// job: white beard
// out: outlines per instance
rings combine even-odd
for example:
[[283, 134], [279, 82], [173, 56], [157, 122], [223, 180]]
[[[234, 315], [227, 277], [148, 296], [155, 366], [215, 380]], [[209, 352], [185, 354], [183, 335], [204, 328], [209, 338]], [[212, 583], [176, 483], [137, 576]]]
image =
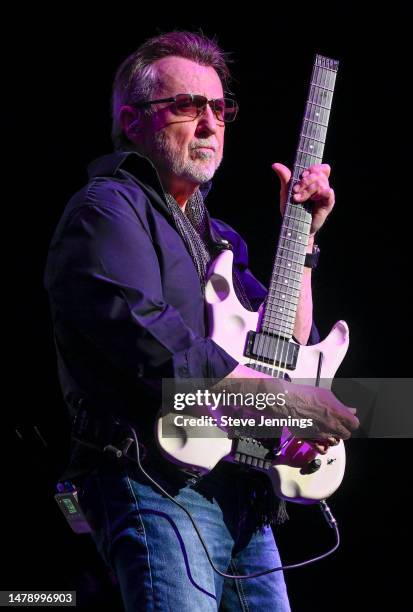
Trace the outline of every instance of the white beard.
[[215, 151], [196, 150], [196, 147], [211, 145], [204, 139], [198, 139], [194, 144], [194, 148], [190, 149], [189, 158], [185, 158], [182, 151], [176, 151], [171, 148], [169, 140], [165, 136], [164, 132], [158, 132], [155, 137], [155, 152], [156, 160], [153, 160], [156, 166], [158, 161], [164, 169], [178, 177], [192, 182], [201, 184], [211, 180], [220, 164], [222, 160], [222, 155], [219, 159]]

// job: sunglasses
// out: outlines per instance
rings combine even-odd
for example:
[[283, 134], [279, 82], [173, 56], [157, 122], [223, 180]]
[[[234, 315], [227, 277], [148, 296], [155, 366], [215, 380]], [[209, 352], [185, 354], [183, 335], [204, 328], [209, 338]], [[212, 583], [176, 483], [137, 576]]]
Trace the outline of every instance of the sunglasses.
[[235, 120], [239, 108], [237, 103], [234, 99], [228, 98], [208, 99], [204, 96], [200, 95], [186, 94], [179, 94], [174, 97], [152, 100], [135, 104], [133, 105], [138, 108], [142, 108], [154, 104], [166, 102], [172, 102], [171, 106], [172, 110], [176, 115], [189, 117], [194, 119], [200, 116], [205, 110], [208, 103], [217, 120], [227, 123]]

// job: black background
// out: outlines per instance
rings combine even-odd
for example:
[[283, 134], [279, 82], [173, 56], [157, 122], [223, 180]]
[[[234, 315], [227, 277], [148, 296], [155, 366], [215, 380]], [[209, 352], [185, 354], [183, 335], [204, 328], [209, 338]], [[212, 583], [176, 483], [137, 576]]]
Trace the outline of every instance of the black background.
[[[252, 271], [266, 284], [269, 277], [279, 228], [278, 180], [270, 165], [277, 160], [291, 167], [315, 52], [341, 60], [324, 158], [333, 168], [331, 178], [338, 204], [318, 239], [322, 251], [318, 270], [314, 274], [315, 318], [323, 338], [337, 319], [347, 320], [351, 330], [350, 350], [339, 372], [340, 376], [397, 377], [412, 375], [406, 348], [411, 337], [410, 285], [411, 199], [407, 130], [411, 122], [408, 102], [410, 74], [404, 25], [408, 15], [393, 6], [391, 14], [372, 7], [363, 14], [356, 6], [338, 9], [325, 5], [251, 11], [253, 7], [205, 5], [178, 15], [176, 8], [154, 10], [152, 15], [123, 5], [94, 17], [65, 10], [24, 15], [9, 22], [13, 35], [7, 53], [9, 76], [3, 127], [12, 129], [11, 173], [4, 176], [4, 211], [11, 214], [4, 228], [3, 242], [7, 247], [3, 268], [8, 310], [4, 322], [5, 332], [12, 331], [12, 344], [5, 350], [7, 365], [2, 412], [7, 420], [3, 488], [4, 532], [10, 545], [5, 548], [1, 589], [77, 589], [84, 609], [119, 609], [118, 594], [87, 536], [72, 535], [53, 500], [54, 481], [64, 463], [67, 444], [67, 423], [56, 375], [53, 341], [42, 275], [50, 237], [68, 198], [86, 181], [85, 167], [93, 158], [110, 151], [110, 91], [113, 74], [120, 62], [147, 37], [171, 29], [202, 29], [206, 35], [217, 35], [221, 47], [233, 52], [233, 90], [241, 106], [239, 120], [227, 128], [225, 157], [208, 200], [210, 212], [233, 225], [248, 241]], [[407, 549], [408, 524], [409, 440], [354, 440], [348, 443], [348, 465], [343, 484], [330, 501], [342, 529], [342, 547], [333, 557], [318, 564], [286, 575], [293, 610], [383, 609], [388, 597], [398, 610], [408, 608], [407, 592], [401, 578], [402, 558]], [[284, 562], [295, 562], [328, 549], [332, 536], [314, 508], [291, 507], [292, 521], [278, 529], [278, 542]], [[36, 425], [47, 443], [45, 449], [32, 427]]]

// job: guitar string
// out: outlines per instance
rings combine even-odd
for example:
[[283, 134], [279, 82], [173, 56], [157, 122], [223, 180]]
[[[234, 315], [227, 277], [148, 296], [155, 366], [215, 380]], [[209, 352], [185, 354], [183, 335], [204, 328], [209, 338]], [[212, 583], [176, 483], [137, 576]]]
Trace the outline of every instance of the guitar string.
[[[307, 245], [304, 246], [304, 252], [298, 257], [296, 251], [297, 244], [296, 240], [302, 235], [308, 237], [311, 228], [306, 228], [308, 216], [303, 203], [300, 210], [292, 200], [292, 190], [294, 185], [300, 178], [300, 168], [311, 166], [312, 159], [316, 162], [316, 156], [309, 153], [304, 143], [303, 137], [307, 130], [308, 125], [306, 121], [312, 113], [310, 104], [314, 101], [316, 107], [318, 106], [320, 90], [315, 88], [322, 87], [323, 79], [323, 74], [328, 72], [317, 65], [318, 58], [316, 58], [310, 81], [309, 92], [300, 133], [297, 151], [292, 173], [290, 186], [284, 215], [287, 215], [287, 223], [282, 222], [280, 252], [290, 236], [293, 240], [291, 268], [287, 279], [283, 278], [286, 284], [285, 293], [285, 301], [291, 303], [291, 299], [295, 302], [295, 322], [300, 294], [304, 269], [301, 268], [300, 282], [296, 282], [297, 278], [297, 267], [303, 266]], [[273, 364], [273, 369], [275, 368], [277, 359], [279, 364], [277, 373], [279, 378], [284, 378], [283, 370], [287, 370], [288, 354], [290, 339], [286, 338], [282, 346], [281, 355], [278, 356], [279, 339], [277, 341]], [[281, 311], [279, 329], [283, 330], [283, 322], [286, 322], [285, 329], [291, 328], [291, 321], [287, 313], [283, 317], [285, 306]], [[293, 434], [283, 436], [284, 428], [277, 453], [281, 451], [293, 437]], [[307, 139], [314, 144], [314, 138]], [[299, 213], [296, 219], [295, 211]], [[294, 285], [299, 284], [298, 290]], [[279, 292], [276, 287], [275, 294]], [[279, 279], [279, 274], [275, 277]], [[293, 334], [290, 330], [291, 338]], [[298, 292], [298, 296], [294, 295]]]
[[[308, 152], [309, 143], [313, 142], [313, 146], [315, 146], [315, 141], [320, 142], [319, 150], [324, 148], [324, 144], [326, 132], [322, 135], [321, 127], [327, 128], [329, 115], [331, 107], [331, 98], [327, 105], [329, 108], [324, 112], [323, 104], [320, 104], [320, 91], [323, 96], [322, 88], [332, 91], [336, 74], [335, 72], [330, 75], [328, 68], [317, 63], [318, 58], [316, 58], [311, 77], [308, 97], [295, 161], [284, 214], [289, 216], [282, 223], [279, 249], [282, 251], [283, 246], [286, 247], [288, 243], [288, 233], [291, 233], [292, 240], [295, 240], [297, 235], [304, 235], [307, 233], [306, 224], [306, 216], [300, 215], [298, 219], [293, 215], [288, 215], [288, 213], [294, 205], [291, 201], [292, 192], [292, 188], [295, 182], [299, 181], [299, 171], [296, 164], [307, 167], [309, 163], [306, 158], [316, 158], [321, 156]], [[283, 369], [287, 369], [288, 358], [289, 338], [285, 339], [280, 355], [278, 355], [281, 339], [278, 335], [272, 367], [268, 368], [272, 373], [272, 377], [277, 371], [277, 378], [283, 378]], [[291, 268], [286, 279], [285, 297], [283, 304], [300, 298], [295, 295], [297, 290], [291, 283], [292, 280], [295, 285], [297, 275], [295, 267], [303, 265], [295, 261], [295, 256], [298, 255], [295, 251], [295, 247], [293, 244]], [[279, 326], [279, 330], [291, 328], [291, 320], [289, 321], [288, 312], [291, 311], [283, 306], [281, 311], [281, 316], [277, 315], [280, 321]], [[263, 348], [270, 349], [271, 338], [263, 336], [258, 340], [257, 347], [257, 351], [260, 355]], [[315, 135], [308, 136], [308, 123], [309, 117], [312, 117], [311, 121], [313, 122]], [[274, 286], [275, 299], [278, 295], [282, 295], [275, 281]], [[267, 325], [271, 330], [271, 314], [267, 319]], [[267, 366], [258, 364], [258, 370], [263, 371]], [[312, 109], [310, 104], [314, 104], [315, 107], [319, 107], [319, 113], [313, 111], [317, 109]], [[261, 324], [265, 319], [265, 308], [261, 318]], [[305, 145], [303, 140], [304, 136], [309, 142]], [[314, 120], [320, 115], [320, 123]], [[279, 276], [273, 275], [271, 282]], [[304, 253], [300, 255], [305, 257], [306, 245]], [[275, 364], [278, 356], [278, 366]], [[332, 76], [332, 83], [330, 83], [330, 76]], [[277, 313], [277, 304], [275, 308], [275, 313]], [[278, 265], [282, 267], [282, 261]], [[318, 160], [314, 159], [314, 163]]]
[[[290, 228], [289, 213], [291, 205], [290, 202], [292, 194], [292, 187], [294, 183], [295, 167], [295, 161], [285, 204], [284, 217], [282, 222], [276, 257], [274, 264], [274, 273], [271, 279], [269, 291], [273, 293], [271, 296], [278, 302], [278, 296], [283, 294], [280, 291], [279, 282], [275, 279], [279, 279], [279, 274], [284, 268], [281, 261], [283, 249], [286, 245], [286, 239]], [[283, 363], [282, 354], [278, 355], [281, 342], [280, 338], [284, 324], [286, 323], [285, 314], [285, 307], [281, 309], [279, 304], [274, 304], [274, 311], [267, 314], [267, 324], [270, 334], [272, 325], [271, 319], [280, 319], [278, 324], [279, 332], [275, 346], [274, 356], [272, 366], [268, 368], [271, 372], [272, 376], [275, 377], [275, 371], [278, 377], [283, 377], [282, 370]], [[272, 341], [272, 337], [261, 336], [258, 341], [257, 348], [259, 354], [263, 349], [267, 349], [263, 354], [270, 353], [270, 349]], [[291, 275], [291, 270], [287, 279], [284, 271], [282, 272], [284, 281], [287, 286], [282, 288], [287, 298], [288, 295], [288, 285]], [[278, 275], [277, 272], [277, 258], [279, 263]], [[277, 357], [279, 362], [277, 371], [276, 366]], [[293, 264], [287, 263], [293, 269]], [[287, 337], [285, 343], [289, 342]], [[293, 253], [293, 263], [294, 261], [294, 251]], [[287, 358], [288, 356], [288, 346], [287, 348]], [[281, 315], [277, 314], [281, 311]], [[306, 109], [308, 108], [308, 103]]]
[[[307, 148], [308, 144], [304, 146], [303, 137], [306, 131], [305, 121], [310, 115], [314, 119], [320, 117], [320, 123], [328, 125], [329, 109], [323, 112], [324, 108], [323, 102], [324, 92], [321, 90], [326, 89], [327, 79], [329, 72], [325, 67], [316, 63], [311, 78], [310, 89], [303, 122], [293, 173], [294, 181], [299, 179], [299, 173], [296, 164], [300, 167], [306, 167], [317, 161], [317, 157], [322, 157], [322, 150], [321, 156], [314, 153], [310, 153]], [[294, 233], [306, 235], [307, 231], [305, 227], [308, 215], [303, 208], [302, 210], [303, 214], [299, 215], [301, 217], [298, 221], [298, 230], [291, 228], [291, 222], [287, 223], [286, 231], [288, 236], [288, 229], [292, 229], [291, 233], [294, 240]], [[286, 342], [282, 349], [282, 353], [279, 361], [282, 369], [287, 369], [288, 355], [288, 342]], [[287, 286], [292, 276], [293, 283], [296, 283], [296, 274], [289, 273]], [[301, 288], [300, 282], [300, 288], [292, 287], [291, 294], [299, 293]], [[304, 264], [305, 252], [307, 247], [305, 245], [303, 254], [299, 258]], [[320, 108], [314, 113], [310, 106], [313, 105]], [[293, 247], [293, 268], [295, 263], [294, 259], [296, 254]], [[293, 220], [295, 226], [295, 215], [291, 215]], [[320, 147], [320, 149], [324, 149], [324, 141]], [[314, 147], [314, 138], [309, 138], [310, 142], [312, 139]], [[297, 205], [292, 203], [290, 209]], [[331, 99], [329, 104], [326, 105], [331, 107]], [[308, 161], [308, 157], [313, 160]], [[323, 62], [322, 57], [319, 61]], [[281, 370], [280, 377], [283, 375]], [[277, 357], [276, 353], [274, 361]], [[298, 176], [295, 175], [297, 171]]]
[[[328, 123], [329, 115], [331, 107], [332, 96], [326, 105], [328, 109], [324, 110], [323, 99], [326, 90], [332, 89], [329, 77], [329, 71], [322, 66], [316, 64], [311, 77], [310, 92], [307, 103], [301, 132], [299, 142], [296, 161], [294, 165], [294, 176], [296, 169], [296, 163], [306, 167], [317, 161], [317, 157], [322, 158], [322, 154], [324, 147], [324, 142], [321, 145], [316, 151], [321, 153], [321, 155], [317, 155], [308, 151], [309, 142], [305, 146], [303, 142], [303, 137], [306, 130], [305, 122], [312, 113], [310, 104], [313, 104], [320, 109], [314, 113], [314, 118], [320, 116], [320, 124], [326, 127]], [[306, 224], [308, 216], [306, 212], [303, 213], [298, 221], [298, 230], [292, 229], [289, 221], [287, 224], [286, 230], [288, 238], [288, 231], [290, 228], [293, 239], [295, 233], [305, 235], [307, 234]], [[288, 355], [288, 342], [283, 347], [280, 363], [283, 369], [287, 369]], [[288, 279], [292, 278], [294, 284], [296, 280], [296, 274], [290, 273]], [[291, 294], [294, 294], [301, 289], [291, 287]], [[292, 266], [295, 267], [295, 254], [293, 245], [293, 262]], [[307, 247], [305, 245], [304, 252], [299, 259], [305, 258], [305, 252]], [[311, 163], [306, 159], [304, 164], [304, 158], [312, 158]], [[314, 138], [308, 140], [315, 145]], [[288, 311], [285, 317], [288, 323]], [[296, 175], [295, 180], [300, 178]], [[319, 140], [325, 141], [325, 136], [324, 138]], [[319, 126], [315, 128], [318, 130]]]
[[[309, 101], [311, 97], [311, 83], [318, 80], [314, 75], [318, 73], [316, 63], [313, 68], [311, 76], [308, 96], [297, 149], [296, 156], [293, 167], [281, 231], [279, 251], [279, 256], [281, 259], [283, 250], [287, 249], [287, 257], [291, 257], [291, 261], [287, 265], [290, 269], [287, 275], [280, 260], [279, 265], [283, 271], [282, 276], [283, 284], [280, 288], [279, 278], [280, 274], [275, 274], [276, 281], [274, 289], [275, 296], [282, 295], [281, 290], [285, 291], [284, 306], [279, 308], [276, 305], [275, 312], [275, 319], [279, 318], [279, 323], [278, 325], [280, 332], [284, 334], [286, 330], [291, 329], [291, 321], [288, 320], [287, 312], [289, 312], [285, 307], [285, 303], [291, 303], [291, 299], [295, 297], [296, 272], [295, 267], [296, 245], [292, 244], [292, 252], [287, 245], [292, 240], [288, 240], [290, 234], [293, 240], [295, 235], [302, 234], [301, 227], [300, 212], [297, 220], [294, 209], [297, 204], [292, 202], [294, 184], [299, 178], [300, 173], [297, 165], [301, 161], [303, 156], [300, 152], [305, 121], [309, 110]], [[272, 367], [274, 372], [278, 360], [278, 365], [277, 378], [284, 378], [283, 370], [287, 368], [288, 358], [289, 338], [284, 338], [283, 345], [279, 335], [275, 347], [275, 352]], [[287, 334], [292, 336], [291, 331], [287, 331]], [[277, 315], [279, 311], [282, 315]], [[290, 251], [293, 255], [289, 255]]]

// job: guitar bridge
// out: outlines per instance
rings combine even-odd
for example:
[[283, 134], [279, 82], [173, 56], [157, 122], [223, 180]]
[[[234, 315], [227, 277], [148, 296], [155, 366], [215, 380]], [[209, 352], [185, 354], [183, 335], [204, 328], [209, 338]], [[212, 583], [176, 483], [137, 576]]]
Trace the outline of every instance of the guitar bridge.
[[270, 468], [274, 459], [273, 444], [265, 440], [259, 440], [248, 437], [238, 437], [233, 440], [233, 448], [231, 453], [233, 461], [245, 465], [265, 470]]

